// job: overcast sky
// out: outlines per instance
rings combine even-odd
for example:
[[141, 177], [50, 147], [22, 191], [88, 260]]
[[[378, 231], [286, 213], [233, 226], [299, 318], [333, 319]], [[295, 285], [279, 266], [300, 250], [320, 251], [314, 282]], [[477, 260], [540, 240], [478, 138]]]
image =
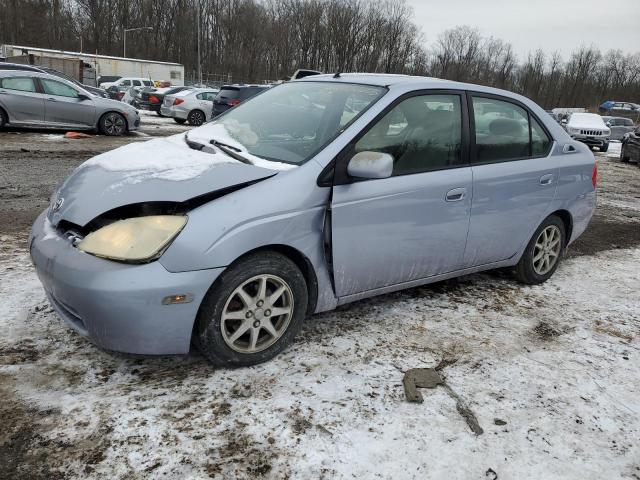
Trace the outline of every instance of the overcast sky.
[[493, 36], [510, 42], [520, 57], [539, 47], [548, 52], [559, 51], [566, 59], [572, 50], [582, 45], [595, 45], [602, 50], [617, 49], [634, 53], [640, 51], [640, 0], [406, 0], [414, 9], [414, 20], [421, 28], [428, 45], [432, 44], [440, 32], [458, 25], [468, 25], [479, 28], [483, 36]]

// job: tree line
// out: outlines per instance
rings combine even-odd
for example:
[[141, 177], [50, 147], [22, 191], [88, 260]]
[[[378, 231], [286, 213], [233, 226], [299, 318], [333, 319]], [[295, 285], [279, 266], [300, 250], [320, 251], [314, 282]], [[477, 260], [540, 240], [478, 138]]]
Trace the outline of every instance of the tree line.
[[403, 0], [142, 0], [134, 2], [127, 0], [0, 0], [0, 43], [14, 44], [121, 56], [124, 28], [153, 27], [147, 31], [128, 32], [126, 56], [183, 63], [188, 77], [194, 79], [197, 66], [197, 19], [200, 18], [201, 63], [205, 79], [211, 74], [241, 82], [259, 82], [284, 78], [298, 68], [309, 68], [327, 72], [380, 72], [425, 75], [504, 88], [524, 94], [547, 108], [558, 106], [595, 106], [605, 100], [613, 99], [640, 102], [640, 53], [624, 54], [620, 51], [601, 52], [597, 47], [580, 47], [566, 60], [557, 53], [536, 50], [520, 60], [510, 44], [499, 39], [483, 36], [477, 29], [462, 26], [444, 32], [430, 45], [425, 45], [423, 31], [429, 32], [429, 25], [415, 25], [413, 11]]

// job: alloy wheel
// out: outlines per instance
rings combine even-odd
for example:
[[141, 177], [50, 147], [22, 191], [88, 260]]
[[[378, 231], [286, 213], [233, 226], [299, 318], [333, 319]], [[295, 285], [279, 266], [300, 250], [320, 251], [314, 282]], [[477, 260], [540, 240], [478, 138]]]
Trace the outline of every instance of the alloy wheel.
[[561, 248], [561, 230], [555, 225], [549, 225], [541, 231], [534, 246], [533, 263], [533, 268], [536, 274], [543, 276], [547, 274], [555, 265], [559, 259]]
[[123, 133], [125, 129], [125, 122], [122, 116], [116, 113], [110, 113], [105, 117], [104, 122], [104, 126], [105, 132], [109, 135], [119, 135]]
[[285, 280], [275, 275], [264, 274], [250, 278], [235, 289], [228, 298], [224, 306], [221, 321], [221, 328], [224, 341], [232, 349], [241, 353], [256, 353], [271, 347], [286, 331], [294, 313], [294, 300], [292, 290]]
[[189, 122], [190, 124], [195, 126], [199, 126], [203, 124], [205, 120], [203, 113], [202, 113], [198, 111], [193, 111], [189, 116]]

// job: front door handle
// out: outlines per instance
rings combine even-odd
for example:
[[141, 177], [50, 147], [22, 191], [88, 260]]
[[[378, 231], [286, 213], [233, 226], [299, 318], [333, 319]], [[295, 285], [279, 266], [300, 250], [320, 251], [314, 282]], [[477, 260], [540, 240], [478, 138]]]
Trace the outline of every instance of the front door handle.
[[46, 100], [51, 101], [56, 101], [56, 99], [52, 97], [50, 97]]
[[552, 174], [546, 174], [541, 177], [540, 178], [539, 183], [542, 185], [550, 185], [553, 181], [554, 175]]
[[445, 199], [447, 202], [451, 202], [463, 200], [465, 198], [467, 189], [463, 187], [459, 188], [456, 188], [451, 190], [447, 192]]

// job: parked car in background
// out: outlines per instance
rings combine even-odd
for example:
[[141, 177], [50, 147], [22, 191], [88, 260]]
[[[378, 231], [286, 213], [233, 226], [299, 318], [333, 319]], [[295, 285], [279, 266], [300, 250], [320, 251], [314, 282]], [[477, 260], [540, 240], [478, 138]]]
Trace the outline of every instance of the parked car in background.
[[635, 128], [634, 121], [628, 118], [620, 117], [602, 116], [606, 126], [611, 130], [611, 140], [622, 140], [625, 134], [632, 132]]
[[0, 70], [13, 70], [32, 71], [51, 74], [69, 81], [82, 88], [92, 94], [104, 98], [109, 98], [109, 94], [104, 89], [85, 85], [81, 83], [74, 78], [70, 76], [52, 68], [41, 66], [26, 65], [9, 63], [0, 62]]
[[[138, 354], [185, 354], [193, 344], [213, 363], [227, 367], [252, 365], [274, 357], [293, 341], [306, 316], [357, 300], [483, 270], [511, 267], [520, 282], [540, 285], [554, 274], [566, 249], [588, 226], [596, 205], [597, 165], [589, 148], [573, 139], [533, 101], [503, 90], [436, 79], [396, 75], [344, 74], [310, 77], [277, 85], [210, 122], [177, 137], [130, 144], [100, 155], [77, 168], [52, 197], [51, 206], [36, 219], [29, 242], [31, 257], [52, 308], [74, 329], [105, 349]], [[286, 131], [290, 104], [326, 112], [315, 117], [314, 135], [301, 137]], [[271, 123], [275, 134], [259, 134]]]
[[605, 101], [599, 108], [599, 112], [606, 114], [609, 114], [617, 111], [626, 113], [631, 112], [640, 112], [640, 105], [634, 103], [628, 102]]
[[622, 140], [622, 144], [620, 158], [621, 162], [636, 162], [640, 168], [640, 127], [638, 127], [630, 133], [625, 134]]
[[104, 82], [99, 84], [100, 88], [108, 89], [115, 86], [119, 89], [124, 90], [133, 87], [152, 86], [154, 85], [153, 81], [148, 78], [132, 77], [123, 77], [113, 82]]
[[194, 88], [192, 89], [183, 90], [173, 94], [165, 96], [160, 111], [162, 116], [172, 117], [176, 122], [181, 124], [187, 122], [191, 125], [195, 126], [199, 126], [212, 118], [212, 109], [213, 101], [219, 90], [211, 88]]
[[156, 88], [146, 87], [139, 91], [137, 96], [134, 101], [134, 104], [137, 108], [156, 112], [158, 115], [162, 116], [161, 111], [160, 110], [166, 95], [172, 95], [182, 91], [191, 89], [191, 87], [185, 86], [176, 86], [178, 87]]
[[0, 128], [6, 125], [32, 127], [83, 130], [96, 129], [106, 135], [121, 135], [138, 128], [140, 121], [137, 111], [132, 107], [120, 102], [95, 96], [71, 82], [49, 74], [29, 71], [0, 71]]
[[266, 85], [224, 85], [220, 90], [213, 102], [213, 117], [215, 117], [246, 100], [264, 91], [271, 87]]
[[608, 150], [610, 141], [611, 131], [605, 124], [603, 119], [600, 115], [591, 113], [572, 113], [565, 126], [567, 133], [574, 139], [586, 144], [591, 147], [598, 147], [600, 151], [605, 152]]
[[105, 83], [112, 84], [114, 83], [121, 78], [123, 77], [119, 76], [99, 76], [97, 80], [97, 85], [100, 85]]

